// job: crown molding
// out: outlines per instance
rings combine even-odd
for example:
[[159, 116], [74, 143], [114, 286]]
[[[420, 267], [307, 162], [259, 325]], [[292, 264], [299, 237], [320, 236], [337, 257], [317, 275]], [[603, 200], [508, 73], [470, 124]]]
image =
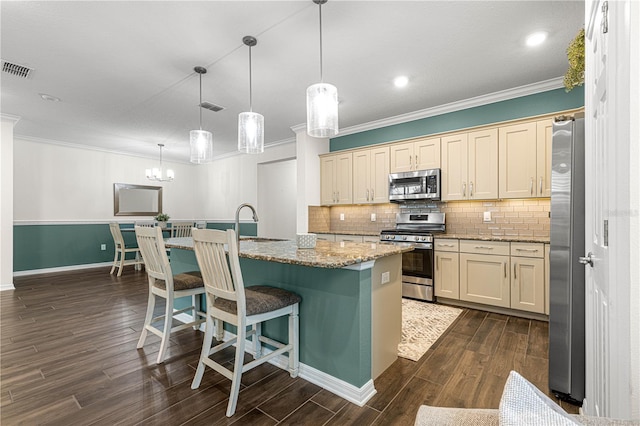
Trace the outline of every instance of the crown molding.
[[20, 116], [17, 116], [9, 114], [0, 113], [0, 119], [2, 120], [9, 121], [13, 122], [14, 127], [15, 125], [21, 118]]
[[[87, 150], [133, 157], [149, 159], [154, 159], [158, 157], [151, 154], [151, 156], [99, 147], [68, 142], [51, 139], [41, 138], [14, 134], [14, 140], [18, 139], [30, 142], [54, 145], [70, 148]], [[295, 138], [288, 138], [265, 145], [265, 149], [267, 149], [286, 144], [295, 143]], [[238, 155], [244, 155], [246, 154], [236, 151], [228, 153], [213, 157], [213, 161], [226, 159]], [[188, 161], [184, 161], [169, 159], [168, 162], [178, 163], [197, 166]]]
[[434, 107], [420, 110], [396, 116], [357, 125], [342, 129], [337, 137], [353, 134], [417, 120], [421, 119], [489, 104], [557, 89], [563, 87], [563, 77], [555, 78], [514, 88], [479, 96]]

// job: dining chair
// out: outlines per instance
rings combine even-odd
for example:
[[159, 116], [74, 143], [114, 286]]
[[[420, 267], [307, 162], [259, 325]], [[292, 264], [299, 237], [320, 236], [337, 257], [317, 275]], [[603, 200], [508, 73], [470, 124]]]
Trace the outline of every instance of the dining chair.
[[[114, 241], [115, 251], [114, 259], [110, 274], [113, 274], [117, 266], [118, 269], [117, 276], [121, 276], [124, 266], [129, 265], [135, 265], [135, 270], [140, 270], [144, 262], [140, 252], [138, 248], [130, 245], [126, 245], [118, 223], [110, 223], [109, 225], [110, 231]], [[126, 259], [126, 253], [135, 253], [135, 258]]]
[[191, 230], [194, 226], [194, 222], [171, 222], [171, 237], [191, 237]]
[[[299, 295], [276, 287], [259, 285], [245, 288], [239, 261], [235, 230], [230, 229], [225, 231], [192, 229], [194, 248], [205, 285], [207, 306], [205, 334], [201, 354], [191, 388], [196, 390], [200, 385], [206, 365], [232, 381], [226, 416], [230, 417], [235, 413], [242, 374], [247, 371], [283, 353], [288, 352], [288, 369], [291, 377], [297, 377], [299, 366], [298, 310], [301, 299]], [[261, 334], [261, 322], [284, 316], [288, 316], [288, 344], [278, 342]], [[212, 348], [214, 328], [214, 320], [221, 320], [237, 327], [237, 336]], [[211, 359], [210, 356], [234, 344], [236, 348], [233, 370]], [[246, 337], [252, 337], [251, 343], [254, 351], [254, 359], [243, 366]], [[266, 343], [277, 349], [263, 355], [262, 343]], [[251, 326], [251, 330], [247, 333], [247, 326]]]
[[[163, 362], [168, 345], [170, 334], [191, 327], [196, 328], [205, 321], [205, 314], [200, 311], [200, 297], [205, 291], [201, 274], [197, 271], [173, 275], [160, 227], [144, 227], [136, 226], [135, 231], [138, 244], [145, 262], [145, 267], [148, 277], [149, 292], [147, 310], [141, 335], [137, 344], [138, 349], [143, 348], [148, 331], [162, 338], [157, 360], [158, 364]], [[172, 326], [174, 316], [187, 311], [192, 311], [193, 321], [177, 326]], [[183, 297], [192, 296], [192, 305], [182, 309], [174, 311], [174, 300]], [[157, 317], [153, 317], [157, 297], [165, 299], [165, 314]], [[153, 324], [160, 320], [164, 320], [162, 329], [156, 328]]]

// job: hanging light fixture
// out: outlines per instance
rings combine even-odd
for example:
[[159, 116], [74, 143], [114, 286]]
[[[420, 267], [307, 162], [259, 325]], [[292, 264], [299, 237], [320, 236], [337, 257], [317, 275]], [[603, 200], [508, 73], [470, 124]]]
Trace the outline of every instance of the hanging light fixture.
[[264, 116], [258, 113], [252, 111], [252, 75], [251, 48], [257, 44], [257, 39], [252, 36], [244, 36], [243, 43], [249, 47], [249, 103], [250, 105], [249, 112], [240, 112], [238, 119], [238, 151], [253, 154], [262, 153], [264, 150]]
[[202, 75], [207, 72], [206, 68], [199, 66], [195, 66], [194, 71], [199, 74], [200, 80], [200, 101], [198, 105], [200, 116], [200, 126], [199, 130], [194, 130], [190, 131], [190, 159], [191, 163], [200, 164], [210, 162], [213, 160], [213, 148], [212, 133], [208, 131], [202, 130]]
[[321, 6], [328, 0], [311, 0], [319, 6], [320, 39], [320, 83], [314, 84], [307, 88], [307, 132], [309, 136], [323, 138], [335, 136], [338, 132], [338, 96], [336, 87], [323, 81], [322, 52], [322, 23]]
[[169, 182], [174, 180], [175, 176], [173, 170], [166, 170], [166, 177], [164, 174], [162, 162], [162, 150], [165, 144], [158, 144], [160, 151], [160, 167], [158, 168], [146, 169], [146, 175], [147, 179], [154, 181], [163, 182]]

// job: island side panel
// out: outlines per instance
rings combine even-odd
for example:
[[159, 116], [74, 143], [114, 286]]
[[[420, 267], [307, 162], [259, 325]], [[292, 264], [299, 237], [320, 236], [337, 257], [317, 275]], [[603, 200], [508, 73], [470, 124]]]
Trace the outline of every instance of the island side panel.
[[391, 365], [398, 357], [398, 347], [402, 338], [402, 254], [378, 258], [374, 264], [372, 275], [372, 377], [374, 380]]

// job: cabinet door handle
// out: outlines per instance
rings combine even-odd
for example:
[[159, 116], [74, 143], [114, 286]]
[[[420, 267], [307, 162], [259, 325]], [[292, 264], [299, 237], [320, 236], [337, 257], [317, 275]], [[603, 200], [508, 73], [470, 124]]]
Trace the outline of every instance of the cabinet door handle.
[[517, 279], [517, 263], [514, 263], [514, 280]]
[[439, 270], [440, 257], [437, 254], [436, 257], [436, 270]]
[[506, 279], [507, 275], [507, 268], [506, 263], [507, 262], [503, 263], [504, 272], [504, 276]]
[[473, 197], [473, 183], [471, 180], [470, 185], [470, 198]]
[[463, 182], [463, 197], [466, 197], [466, 182]]
[[410, 162], [409, 167], [410, 165], [410, 170], [414, 169], [413, 168], [413, 155], [410, 155], [409, 158]]
[[495, 247], [487, 246], [475, 246], [476, 249], [489, 249], [489, 250], [494, 248]]
[[516, 248], [517, 251], [531, 252], [535, 252], [534, 253], [538, 251], [538, 249], [532, 249], [520, 248]]
[[366, 192], [366, 199], [368, 202], [370, 198], [369, 195], [369, 189], [367, 189]]
[[372, 187], [371, 192], [371, 201], [375, 200], [374, 199], [374, 190]]
[[530, 194], [533, 195], [534, 182], [534, 178], [532, 177], [531, 176], [530, 185]]
[[539, 182], [539, 195], [542, 195], [543, 193], [543, 179], [544, 178], [540, 177]]
[[337, 202], [341, 201], [340, 200], [340, 198], [339, 191], [336, 192], [337, 198]]
[[417, 171], [418, 167], [418, 155], [415, 155], [415, 168]]
[[454, 245], [452, 244], [438, 244], [439, 246], [444, 247], [454, 247]]

